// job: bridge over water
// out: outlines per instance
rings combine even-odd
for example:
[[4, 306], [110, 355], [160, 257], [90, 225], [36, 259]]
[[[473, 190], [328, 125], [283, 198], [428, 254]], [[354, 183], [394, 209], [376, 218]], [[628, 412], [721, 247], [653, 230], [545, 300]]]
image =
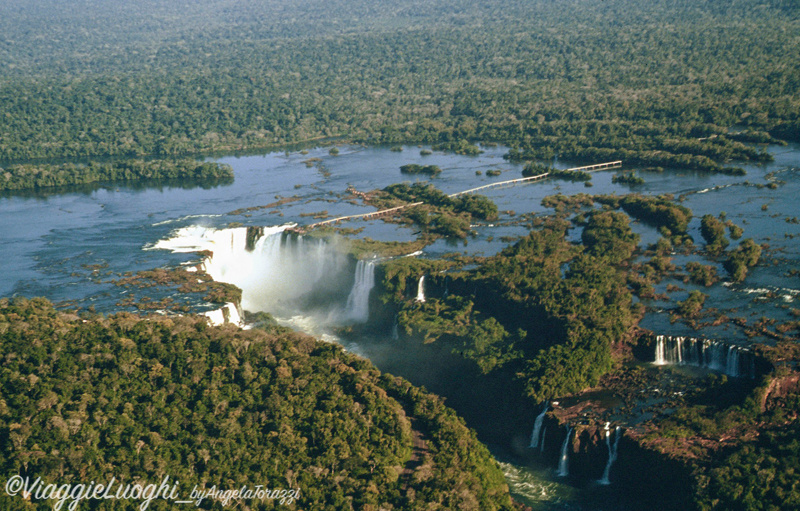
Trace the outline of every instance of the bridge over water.
[[[348, 215], [326, 220], [293, 229], [296, 231], [304, 231], [325, 225], [345, 221], [357, 219], [370, 219], [388, 215], [400, 210], [421, 205], [424, 202], [420, 201], [382, 210], [367, 213]], [[541, 180], [549, 176], [549, 173], [544, 173], [536, 176], [527, 177], [491, 183], [486, 185], [458, 192], [448, 195], [450, 197], [455, 197], [476, 192], [487, 189], [504, 186], [508, 186]], [[622, 166], [622, 160], [566, 169], [566, 171], [580, 171], [587, 172], [619, 168]]]

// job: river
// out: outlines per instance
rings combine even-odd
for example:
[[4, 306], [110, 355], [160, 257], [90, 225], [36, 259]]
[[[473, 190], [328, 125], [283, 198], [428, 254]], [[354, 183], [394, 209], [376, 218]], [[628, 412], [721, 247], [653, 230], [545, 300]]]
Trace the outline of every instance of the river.
[[[375, 147], [341, 146], [339, 155], [330, 155], [326, 147], [299, 152], [217, 158], [235, 169], [235, 182], [214, 188], [105, 186], [63, 193], [0, 197], [0, 231], [2, 263], [0, 296], [43, 296], [66, 308], [92, 308], [107, 314], [127, 307], [119, 305], [133, 290], [113, 284], [121, 274], [197, 261], [195, 253], [155, 249], [160, 241], [173, 240], [188, 229], [210, 232], [234, 226], [275, 226], [314, 223], [313, 217], [338, 216], [371, 211], [369, 207], [343, 200], [349, 186], [364, 192], [409, 179], [399, 173], [399, 166], [411, 163], [439, 165], [443, 172], [430, 180], [446, 194], [520, 176], [523, 166], [503, 160], [504, 147], [485, 147], [482, 155], [470, 157], [437, 152], [422, 156], [419, 147], [407, 146], [400, 152]], [[744, 228], [744, 236], [769, 246], [743, 284], [720, 283], [710, 289], [667, 279], [656, 290], [663, 293], [671, 283], [681, 289], [670, 293], [671, 302], [653, 302], [642, 326], [670, 335], [700, 335], [684, 323], [671, 323], [665, 310], [697, 288], [709, 295], [706, 306], [753, 322], [764, 316], [781, 321], [793, 318], [792, 311], [800, 308], [800, 276], [789, 272], [799, 267], [800, 249], [796, 199], [800, 194], [800, 146], [768, 147], [776, 161], [765, 165], [746, 165], [747, 177], [679, 171], [643, 174], [645, 185], [612, 184], [613, 170], [593, 173], [592, 186], [555, 180], [484, 190], [502, 212], [498, 221], [474, 226], [477, 235], [461, 242], [439, 241], [426, 248], [420, 257], [435, 257], [454, 252], [490, 256], [507, 245], [500, 238], [524, 236], [529, 230], [518, 220], [522, 214], [548, 214], [540, 200], [550, 194], [611, 193], [675, 194], [695, 213], [688, 233], [701, 245], [700, 216], [725, 212], [726, 218]], [[504, 383], [463, 377], [475, 371], [437, 347], [414, 350], [392, 344], [391, 331], [382, 336], [344, 341], [346, 348], [371, 359], [378, 367], [447, 396], [447, 402], [468, 420], [502, 463], [514, 494], [536, 509], [615, 509], [614, 484], [600, 488], [577, 488], [556, 475], [555, 467], [543, 467], [518, 454], [527, 444], [537, 409], [525, 407], [514, 417], [492, 415], [509, 404], [495, 403]], [[408, 241], [414, 239], [414, 230], [375, 220], [353, 222], [349, 227], [364, 227], [360, 235], [383, 241]], [[262, 295], [245, 296], [250, 308], [263, 308], [287, 319], [307, 318], [302, 311], [291, 312], [292, 302], [273, 302], [262, 289]], [[704, 328], [702, 335], [742, 344], [754, 342], [736, 327], [725, 324]], [[637, 222], [632, 225], [646, 245], [659, 239], [654, 228]], [[349, 285], [330, 309], [346, 310]], [[316, 325], [296, 321], [296, 325], [321, 336], [327, 333]], [[171, 291], [152, 289], [153, 295], [189, 301]], [[674, 255], [676, 265], [701, 258], [697, 255]], [[197, 311], [207, 310], [211, 305], [187, 301]], [[326, 315], [331, 324], [353, 315]], [[720, 262], [702, 261], [726, 275]], [[568, 162], [555, 162], [557, 168], [573, 167]], [[330, 252], [315, 245], [324, 260]], [[487, 171], [500, 171], [500, 175], [488, 176]]]

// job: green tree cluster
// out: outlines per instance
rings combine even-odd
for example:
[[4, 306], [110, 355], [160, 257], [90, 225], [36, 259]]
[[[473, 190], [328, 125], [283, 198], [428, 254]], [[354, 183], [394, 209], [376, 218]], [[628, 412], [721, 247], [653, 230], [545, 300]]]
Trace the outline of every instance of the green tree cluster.
[[491, 200], [484, 196], [471, 194], [451, 197], [437, 189], [430, 183], [419, 182], [414, 184], [402, 183], [387, 186], [383, 191], [387, 193], [392, 197], [407, 202], [416, 202], [420, 201], [438, 208], [456, 213], [467, 213], [471, 216], [483, 220], [492, 220], [497, 218], [498, 211], [497, 207]]
[[[530, 161], [525, 164], [522, 173], [523, 177], [533, 177], [549, 173], [553, 171], [553, 168]], [[516, 160], [519, 159], [515, 156], [505, 155], [509, 158], [506, 159]], [[513, 149], [510, 151], [514, 151]]]
[[548, 177], [570, 181], [587, 182], [591, 180], [591, 175], [589, 172], [577, 170], [573, 171], [569, 170], [552, 170]]
[[626, 184], [631, 185], [637, 185], [644, 184], [645, 182], [644, 178], [635, 174], [634, 172], [624, 172], [626, 173], [616, 174], [612, 177], [612, 183]]
[[[404, 334], [431, 342], [445, 342], [457, 353], [475, 362], [483, 372], [500, 372], [522, 383], [529, 397], [537, 402], [594, 385], [612, 366], [611, 349], [639, 319], [641, 312], [633, 303], [624, 268], [630, 263], [638, 241], [625, 214], [611, 211], [598, 211], [590, 216], [580, 244], [574, 244], [565, 239], [569, 224], [561, 220], [553, 220], [495, 256], [486, 258], [477, 269], [451, 274], [448, 278], [448, 294], [443, 298], [428, 296], [424, 304], [415, 303], [409, 293], [394, 293], [389, 300], [399, 308], [398, 325]], [[397, 282], [408, 277], [406, 272], [392, 271], [385, 274], [391, 290], [406, 286]], [[442, 287], [441, 276], [428, 274], [432, 283]]]
[[442, 172], [440, 168], [436, 165], [428, 165], [408, 164], [400, 167], [401, 173], [406, 174], [423, 174], [432, 176], [436, 176]]
[[204, 162], [190, 159], [178, 160], [122, 160], [110, 162], [90, 162], [86, 164], [65, 163], [61, 164], [15, 164], [0, 169], [0, 191], [14, 191], [32, 189], [36, 190], [60, 187], [101, 183], [140, 181], [178, 181], [186, 183], [222, 183], [232, 181], [234, 177], [233, 170], [229, 165], [212, 162]]
[[749, 237], [741, 242], [737, 248], [729, 252], [728, 258], [724, 261], [724, 266], [735, 282], [742, 282], [746, 276], [749, 269], [757, 264], [760, 258], [762, 248]]
[[[88, 0], [68, 9], [55, 0], [24, 0], [0, 5], [0, 60], [6, 64], [0, 72], [0, 161], [111, 156], [173, 155], [267, 149], [291, 143], [338, 137], [378, 144], [420, 143], [467, 154], [480, 152], [475, 141], [502, 142], [513, 148], [512, 159], [624, 160], [627, 164], [731, 172], [728, 161], [768, 161], [769, 155], [751, 143], [772, 142], [774, 138], [796, 139], [800, 105], [796, 72], [798, 66], [797, 7], [790, 2], [645, 4], [631, 0], [588, 0], [578, 9], [568, 2], [493, 0], [476, 4], [436, 0], [421, 8], [409, 0], [398, 3], [334, 0], [282, 5], [257, 1], [222, 9], [212, 0], [197, 1], [190, 17], [151, 0], [115, 10], [99, 0]], [[744, 127], [737, 133], [728, 132], [732, 124]]]
[[629, 194], [621, 197], [612, 195], [596, 196], [595, 200], [599, 203], [608, 205], [614, 208], [621, 208], [627, 213], [635, 218], [642, 220], [661, 228], [667, 229], [668, 234], [685, 234], [692, 216], [691, 210], [672, 201], [672, 196], [667, 195], [655, 197], [633, 194]]
[[686, 264], [686, 269], [689, 273], [689, 279], [693, 282], [708, 287], [715, 283], [718, 279], [715, 266], [704, 265], [696, 261], [691, 261]]
[[706, 299], [707, 295], [697, 290], [693, 290], [686, 299], [677, 304], [677, 310], [680, 315], [686, 318], [696, 318], [702, 309]]
[[725, 235], [725, 224], [721, 221], [712, 215], [708, 214], [702, 217], [701, 222], [701, 234], [706, 242], [706, 249], [710, 254], [717, 255], [723, 252], [727, 247], [729, 242]]
[[492, 220], [498, 217], [498, 210], [494, 202], [484, 196], [478, 195], [463, 195], [455, 197], [448, 196], [429, 183], [418, 182], [413, 184], [403, 183], [390, 185], [382, 190], [383, 195], [372, 200], [379, 207], [394, 206], [404, 202], [409, 203], [423, 202], [424, 204], [400, 210], [399, 215], [418, 226], [426, 232], [450, 238], [466, 238], [470, 232], [470, 226], [473, 219], [486, 220]]
[[582, 242], [589, 252], [596, 255], [609, 257], [613, 264], [619, 264], [630, 259], [639, 242], [639, 236], [631, 231], [628, 217], [623, 213], [609, 211], [605, 212], [595, 212], [591, 214], [581, 234]]
[[[340, 347], [281, 329], [270, 331], [208, 326], [203, 317], [144, 318], [123, 313], [106, 318], [61, 314], [43, 299], [1, 299], [0, 312], [0, 471], [6, 479], [17, 474], [60, 485], [116, 480], [121, 483], [162, 481], [165, 476], [180, 482], [185, 497], [193, 486], [231, 488], [261, 484], [268, 488], [300, 489], [300, 497], [288, 509], [397, 508], [512, 509], [500, 468], [470, 430], [437, 398], [400, 379], [381, 374], [366, 360], [347, 354]], [[53, 502], [30, 502], [5, 494], [0, 497], [3, 509], [50, 509]], [[412, 462], [415, 436], [427, 437], [422, 468]], [[243, 502], [252, 509], [276, 509], [278, 501]], [[150, 508], [164, 510], [173, 504], [155, 501]], [[113, 509], [128, 508], [128, 502], [118, 502]], [[221, 510], [219, 502], [209, 506]]]
[[705, 487], [699, 493], [697, 499], [698, 508], [702, 510], [734, 510], [791, 509], [800, 507], [800, 494], [796, 491], [800, 483], [799, 477], [800, 443], [798, 439], [800, 428], [797, 423], [791, 423], [787, 428], [762, 434], [756, 441], [750, 442], [730, 454], [704, 478]]

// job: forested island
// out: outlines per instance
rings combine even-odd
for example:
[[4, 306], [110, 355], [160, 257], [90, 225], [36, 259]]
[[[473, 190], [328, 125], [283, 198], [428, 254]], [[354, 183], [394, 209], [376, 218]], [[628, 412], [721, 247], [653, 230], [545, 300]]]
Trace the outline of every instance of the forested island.
[[[670, 320], [696, 329], [729, 322], [747, 334], [772, 340], [742, 352], [752, 366], [742, 378], [711, 374], [701, 381], [666, 385], [672, 394], [624, 437], [640, 466], [628, 460], [626, 475], [662, 467], [675, 486], [667, 505], [679, 509], [786, 509], [798, 507], [799, 321], [732, 318], [708, 309], [706, 287], [743, 283], [768, 249], [720, 211], [698, 216], [675, 195], [638, 193], [655, 173], [742, 176], [744, 167], [773, 161], [766, 147], [800, 142], [800, 7], [792, 0], [643, 3], [632, 0], [435, 0], [429, 3], [345, 0], [292, 3], [255, 0], [240, 5], [204, 0], [185, 6], [154, 0], [135, 2], [89, 0], [78, 6], [54, 0], [24, 0], [0, 4], [0, 190], [4, 197], [82, 185], [179, 182], [211, 187], [235, 180], [231, 166], [204, 160], [216, 156], [323, 147], [334, 157], [343, 143], [389, 148], [400, 155], [408, 144], [430, 159], [434, 150], [473, 157], [497, 143], [525, 177], [541, 176], [591, 185], [591, 173], [557, 170], [554, 162], [591, 163], [622, 160], [625, 170], [613, 179], [632, 193], [551, 195], [541, 202], [547, 214], [503, 212], [486, 196], [446, 194], [436, 186], [449, 172], [436, 164], [400, 164], [400, 174], [414, 179], [346, 198], [378, 209], [404, 207], [384, 220], [414, 229], [416, 240], [405, 245], [353, 239], [348, 263], [381, 254], [372, 301], [382, 313], [338, 332], [347, 337], [393, 327], [400, 342], [443, 349], [475, 371], [475, 382], [504, 386], [511, 404], [538, 410], [564, 443], [586, 459], [605, 449], [613, 416], [597, 405], [571, 405], [593, 391], [615, 392], [632, 418], [663, 384], [638, 364], [654, 362], [661, 338], [639, 327], [649, 301], [663, 299], [661, 283], [669, 277], [700, 287], [667, 307]], [[294, 509], [515, 509], [502, 472], [474, 431], [436, 396], [337, 347], [285, 329], [261, 315], [256, 328], [214, 327], [183, 303], [134, 298], [132, 294], [118, 305], [139, 309], [106, 316], [28, 296], [0, 300], [0, 446], [3, 478], [26, 474], [65, 484], [116, 478], [156, 482], [168, 474], [190, 486], [259, 483], [300, 490]], [[491, 257], [396, 258], [437, 241], [468, 243], [477, 225], [504, 218], [529, 229]], [[240, 302], [242, 291], [185, 269], [161, 268], [121, 277], [119, 287], [169, 285], [177, 293], [199, 293], [213, 305]], [[7, 509], [50, 508], [50, 504], [1, 495]], [[659, 240], [643, 245], [633, 223], [655, 227]], [[277, 197], [264, 209], [276, 209], [300, 198]], [[701, 239], [692, 239], [689, 224], [699, 218]], [[343, 229], [333, 228], [315, 236], [347, 236]], [[676, 253], [696, 259], [676, 267]], [[323, 159], [310, 156], [304, 163], [311, 168]], [[254, 509], [277, 508], [268, 499]]]

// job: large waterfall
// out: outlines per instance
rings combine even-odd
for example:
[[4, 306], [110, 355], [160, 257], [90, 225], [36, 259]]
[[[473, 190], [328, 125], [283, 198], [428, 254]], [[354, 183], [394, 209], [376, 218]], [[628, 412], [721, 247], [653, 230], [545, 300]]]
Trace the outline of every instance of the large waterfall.
[[611, 441], [611, 433], [608, 429], [608, 424], [606, 430], [606, 442], [609, 454], [609, 457], [606, 464], [602, 478], [598, 482], [602, 485], [609, 485], [610, 481], [609, 477], [611, 468], [617, 458], [619, 442], [622, 435], [620, 427], [616, 427], [614, 432], [615, 438], [613, 445], [613, 447]]
[[424, 303], [425, 302], [425, 298], [424, 283], [425, 276], [424, 275], [419, 278], [417, 289], [417, 294], [415, 300], [418, 302]]
[[242, 289], [242, 308], [252, 312], [264, 311], [313, 334], [319, 334], [315, 327], [368, 319], [369, 292], [374, 284], [374, 261], [359, 261], [356, 265], [356, 273], [352, 274], [352, 261], [346, 250], [336, 242], [285, 233], [290, 225], [254, 229], [242, 228], [215, 229], [199, 226], [186, 227], [175, 232], [169, 239], [162, 240], [152, 247], [176, 252], [211, 252], [203, 263], [203, 270], [216, 281], [231, 283]]
[[567, 477], [569, 474], [569, 450], [568, 452], [570, 436], [572, 432], [572, 428], [568, 428], [567, 432], [566, 437], [562, 445], [559, 461], [557, 474], [561, 477]]
[[534, 448], [538, 447], [540, 442], [540, 433], [543, 421], [546, 413], [548, 409], [548, 403], [545, 403], [544, 407], [541, 413], [537, 416], [535, 420], [534, 425], [531, 436], [529, 447]]
[[243, 326], [243, 321], [237, 305], [233, 303], [228, 303], [220, 309], [209, 311], [204, 314], [212, 325], [220, 325], [228, 323], [234, 324], [239, 326]]
[[704, 339], [700, 339], [659, 335], [656, 339], [655, 354], [655, 364], [660, 365], [674, 364], [683, 365], [693, 365], [719, 371], [734, 377], [748, 377], [753, 378], [755, 374], [755, 360], [751, 350], [732, 344]]
[[348, 297], [345, 309], [345, 318], [359, 322], [366, 322], [369, 318], [369, 295], [375, 283], [374, 274], [375, 263], [372, 261], [359, 260], [356, 267], [356, 272], [354, 284]]

